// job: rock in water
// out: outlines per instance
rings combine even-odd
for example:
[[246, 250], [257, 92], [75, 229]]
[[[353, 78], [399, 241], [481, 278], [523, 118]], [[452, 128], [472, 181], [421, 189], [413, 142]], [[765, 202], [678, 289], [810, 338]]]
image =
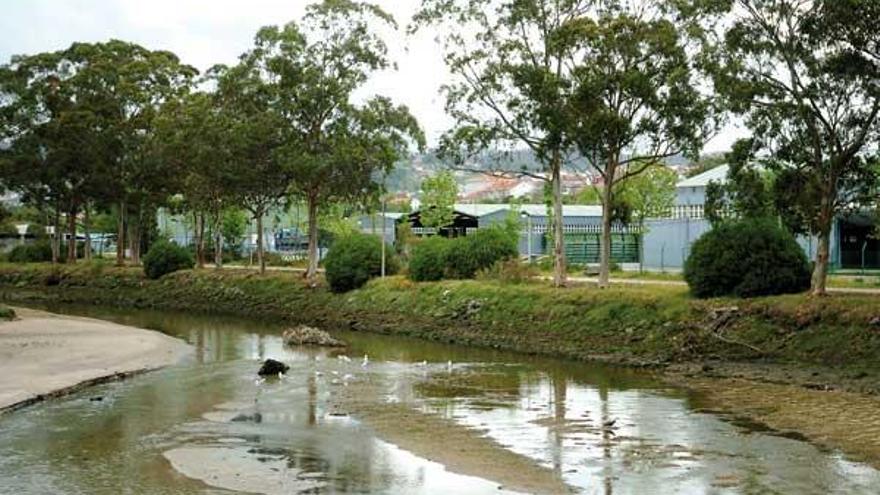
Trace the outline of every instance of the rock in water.
[[263, 364], [258, 372], [259, 376], [269, 376], [276, 375], [279, 373], [285, 373], [289, 370], [289, 366], [273, 359], [267, 359]]
[[345, 347], [346, 343], [332, 337], [325, 331], [304, 325], [301, 325], [296, 327], [285, 330], [282, 336], [283, 341], [286, 345], [293, 346], [308, 345], [330, 347]]

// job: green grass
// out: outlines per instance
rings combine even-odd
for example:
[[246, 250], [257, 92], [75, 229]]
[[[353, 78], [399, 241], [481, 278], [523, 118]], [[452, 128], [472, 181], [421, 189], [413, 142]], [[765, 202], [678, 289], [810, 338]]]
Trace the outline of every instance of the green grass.
[[[139, 268], [120, 268], [102, 264], [64, 266], [0, 264], [0, 295], [7, 300], [65, 302], [217, 313], [311, 324], [331, 328], [348, 328], [578, 359], [599, 359], [632, 364], [716, 359], [733, 360], [763, 360], [877, 367], [876, 356], [880, 355], [880, 329], [870, 323], [880, 316], [880, 300], [871, 295], [851, 295], [822, 298], [794, 295], [744, 300], [727, 299], [697, 300], [690, 298], [686, 287], [657, 285], [619, 286], [603, 290], [588, 286], [554, 289], [546, 282], [510, 284], [489, 280], [474, 280], [415, 283], [401, 277], [373, 280], [361, 289], [336, 296], [323, 287], [308, 288], [299, 273], [209, 269], [177, 272], [155, 281], [147, 280]], [[716, 334], [710, 319], [715, 308], [737, 306], [737, 318]]]
[[16, 315], [13, 309], [3, 305], [0, 305], [0, 321], [6, 321], [13, 320]]

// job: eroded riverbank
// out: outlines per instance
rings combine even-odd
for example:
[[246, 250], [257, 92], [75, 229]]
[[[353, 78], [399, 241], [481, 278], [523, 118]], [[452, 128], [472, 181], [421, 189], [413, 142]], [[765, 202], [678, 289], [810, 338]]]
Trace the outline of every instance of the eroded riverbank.
[[[0, 420], [0, 478], [15, 493], [117, 493], [119, 485], [159, 494], [210, 494], [213, 487], [273, 494], [301, 487], [327, 492], [490, 494], [504, 490], [546, 493], [874, 493], [880, 488], [880, 473], [866, 464], [851, 461], [838, 450], [826, 450], [772, 431], [760, 431], [708, 412], [718, 404], [660, 380], [655, 373], [535, 357], [357, 332], [336, 332], [351, 343], [346, 362], [329, 351], [284, 348], [279, 340], [281, 325], [250, 320], [186, 315], [167, 312], [58, 307], [57, 311], [69, 311], [167, 332], [195, 345], [194, 361], [24, 410]], [[270, 357], [283, 360], [292, 367], [286, 379], [254, 383], [258, 361]], [[95, 395], [106, 397], [102, 402], [89, 401]]]
[[61, 396], [89, 386], [126, 377], [179, 362], [193, 350], [184, 341], [156, 332], [83, 317], [59, 315], [31, 309], [15, 308], [17, 319], [0, 323], [0, 414], [53, 397]]

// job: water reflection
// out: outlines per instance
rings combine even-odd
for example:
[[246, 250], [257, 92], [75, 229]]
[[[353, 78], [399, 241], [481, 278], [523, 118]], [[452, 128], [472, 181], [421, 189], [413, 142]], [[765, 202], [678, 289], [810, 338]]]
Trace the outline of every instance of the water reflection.
[[[120, 383], [110, 384], [0, 418], [0, 493], [118, 493], [123, 486], [131, 493], [210, 493], [224, 489], [269, 493], [499, 493], [499, 487], [549, 493], [566, 490], [592, 494], [667, 493], [877, 493], [880, 489], [879, 472], [803, 442], [747, 430], [690, 408], [687, 394], [667, 388], [644, 373], [358, 333], [341, 333], [351, 344], [352, 363], [335, 358], [338, 351], [285, 349], [280, 342], [278, 324], [154, 312], [123, 312], [94, 308], [54, 308], [155, 329], [186, 339], [197, 348], [191, 362]], [[254, 385], [257, 361], [270, 357], [282, 359], [293, 368], [287, 378]], [[370, 366], [361, 367], [359, 355], [369, 354]]]

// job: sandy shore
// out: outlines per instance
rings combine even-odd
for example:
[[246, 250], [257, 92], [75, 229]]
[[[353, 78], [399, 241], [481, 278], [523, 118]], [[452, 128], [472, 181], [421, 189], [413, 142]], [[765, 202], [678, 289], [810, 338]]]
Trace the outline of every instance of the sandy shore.
[[16, 307], [17, 320], [0, 323], [0, 413], [92, 385], [161, 367], [178, 362], [191, 351], [191, 347], [182, 341], [156, 332], [93, 319], [59, 315]]

